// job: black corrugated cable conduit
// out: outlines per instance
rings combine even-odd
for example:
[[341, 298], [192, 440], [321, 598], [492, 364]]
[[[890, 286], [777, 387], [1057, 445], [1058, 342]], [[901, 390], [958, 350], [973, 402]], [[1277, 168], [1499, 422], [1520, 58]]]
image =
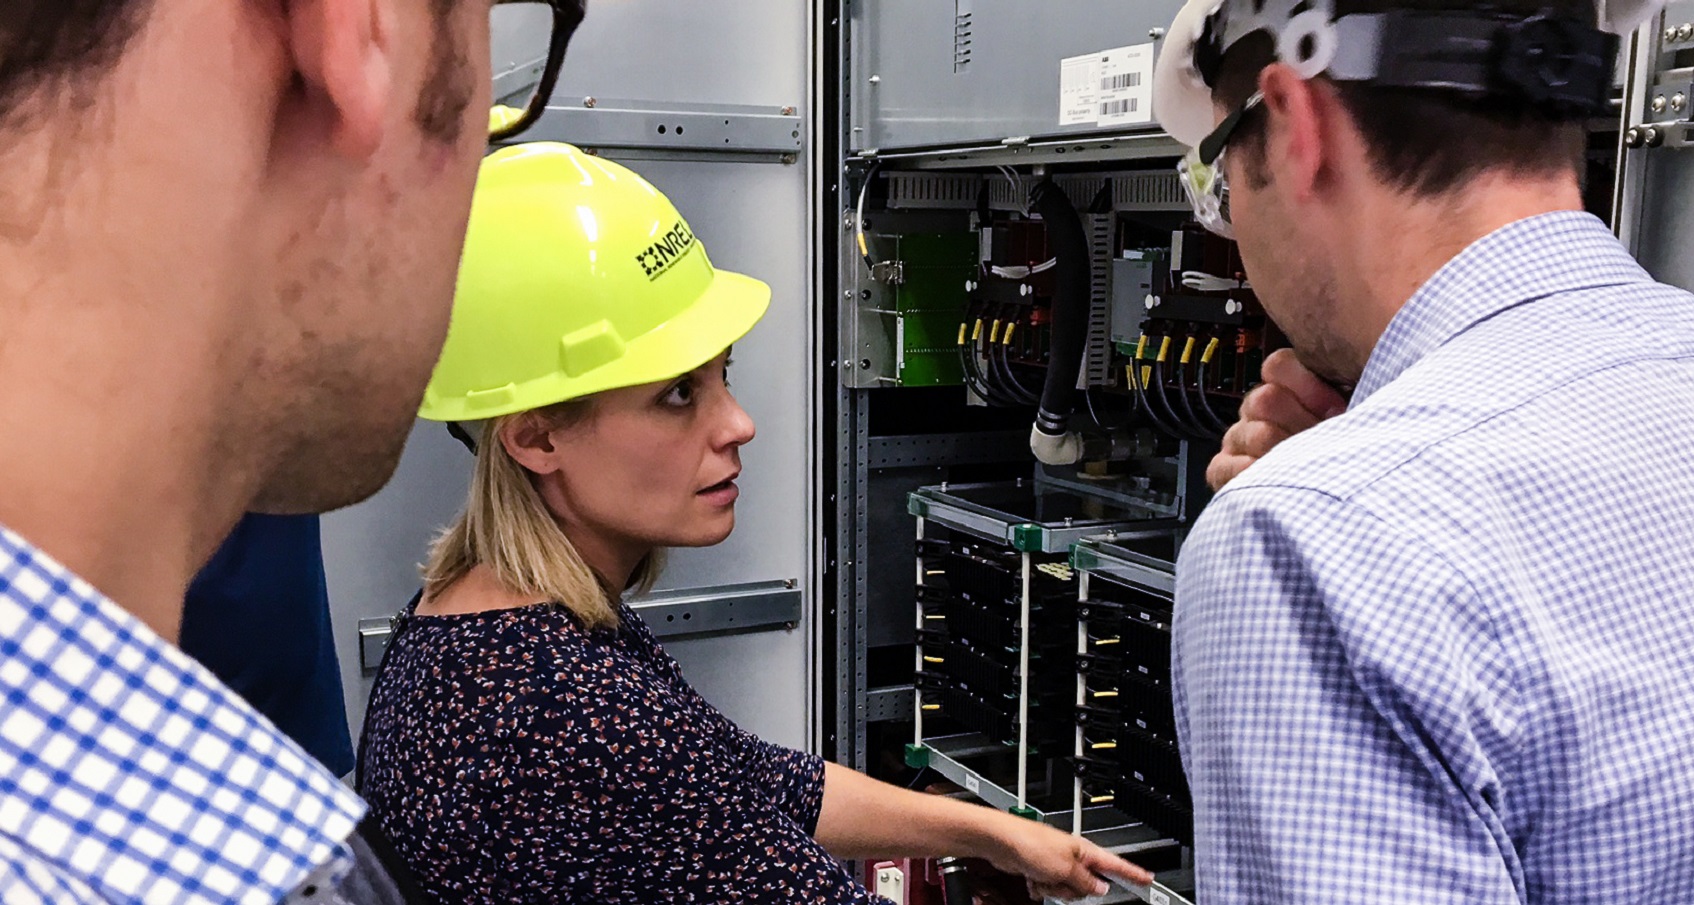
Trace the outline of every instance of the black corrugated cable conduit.
[[1056, 183], [1049, 178], [1040, 183], [1032, 193], [1032, 206], [1045, 222], [1049, 247], [1055, 261], [1055, 292], [1051, 308], [1050, 345], [1048, 368], [1030, 444], [1038, 460], [1050, 465], [1073, 464], [1081, 459], [1083, 446], [1080, 436], [1067, 430], [1074, 407], [1076, 388], [1086, 344], [1091, 301], [1090, 248], [1079, 213]]

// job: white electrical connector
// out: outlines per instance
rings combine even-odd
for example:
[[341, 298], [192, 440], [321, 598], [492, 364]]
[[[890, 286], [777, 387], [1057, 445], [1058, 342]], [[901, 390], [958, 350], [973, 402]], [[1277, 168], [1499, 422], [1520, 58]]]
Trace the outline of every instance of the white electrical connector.
[[1215, 291], [1225, 291], [1235, 289], [1251, 289], [1251, 285], [1246, 279], [1232, 279], [1195, 271], [1184, 271], [1181, 275], [1181, 282], [1184, 287], [1198, 291], [1206, 292]]
[[899, 905], [908, 905], [905, 890], [905, 872], [896, 866], [883, 864], [876, 867], [876, 883], [875, 894]]
[[1041, 273], [1051, 269], [1057, 265], [1057, 259], [1053, 258], [1032, 267], [1022, 266], [994, 266], [989, 269], [993, 275], [1012, 280], [1024, 280], [1035, 274]]

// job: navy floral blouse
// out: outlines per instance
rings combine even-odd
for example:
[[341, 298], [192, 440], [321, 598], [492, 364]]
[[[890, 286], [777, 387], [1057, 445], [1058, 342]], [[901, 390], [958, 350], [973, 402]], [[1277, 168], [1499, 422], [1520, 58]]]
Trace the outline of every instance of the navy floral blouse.
[[586, 632], [562, 606], [542, 605], [465, 615], [406, 616], [392, 641], [367, 714], [359, 786], [379, 823], [428, 892], [443, 903], [883, 903], [860, 885], [812, 838], [822, 803], [824, 764], [821, 758], [767, 744], [740, 729], [697, 694], [636, 613], [621, 606], [622, 628]]

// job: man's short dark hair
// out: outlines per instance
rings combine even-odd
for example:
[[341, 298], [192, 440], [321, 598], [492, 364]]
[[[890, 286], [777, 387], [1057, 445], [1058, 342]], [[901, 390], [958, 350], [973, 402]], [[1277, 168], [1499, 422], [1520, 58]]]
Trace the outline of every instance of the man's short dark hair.
[[0, 122], [16, 112], [22, 102], [35, 92], [104, 72], [116, 61], [155, 0], [0, 0]]
[[[1391, 185], [1422, 196], [1441, 195], [1488, 171], [1543, 175], [1568, 171], [1581, 173], [1586, 144], [1585, 124], [1557, 119], [1522, 105], [1495, 100], [1476, 100], [1450, 91], [1369, 87], [1361, 84], [1335, 82], [1339, 96], [1358, 126], [1379, 176]], [[1233, 110], [1257, 90], [1258, 73], [1275, 58], [1270, 37], [1258, 33], [1236, 43], [1223, 58], [1214, 95], [1217, 101]], [[1594, 23], [1597, 17], [1593, 0], [1493, 0], [1490, 9], [1531, 15], [1546, 12]], [[1335, 0], [1335, 16], [1395, 9], [1452, 10], [1474, 9], [1476, 4], [1462, 0]], [[1242, 128], [1230, 146], [1248, 152], [1248, 178], [1262, 181], [1263, 128]]]

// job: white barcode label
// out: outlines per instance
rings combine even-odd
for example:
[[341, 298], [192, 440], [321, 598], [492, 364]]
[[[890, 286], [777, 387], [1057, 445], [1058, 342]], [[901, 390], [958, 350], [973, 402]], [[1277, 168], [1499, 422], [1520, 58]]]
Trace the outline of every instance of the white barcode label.
[[965, 788], [970, 792], [974, 794], [980, 792], [981, 782], [979, 777], [973, 774], [967, 774], [965, 778]]
[[1098, 53], [1063, 59], [1060, 70], [1059, 126], [1092, 125], [1099, 119], [1097, 110], [1100, 78], [1100, 61]]
[[1170, 897], [1165, 893], [1156, 889], [1150, 889], [1148, 892], [1148, 902], [1152, 905], [1170, 905]]
[[1115, 48], [1061, 60], [1060, 72], [1059, 126], [1121, 127], [1151, 122], [1151, 87], [1153, 64], [1156, 56], [1154, 43]]

